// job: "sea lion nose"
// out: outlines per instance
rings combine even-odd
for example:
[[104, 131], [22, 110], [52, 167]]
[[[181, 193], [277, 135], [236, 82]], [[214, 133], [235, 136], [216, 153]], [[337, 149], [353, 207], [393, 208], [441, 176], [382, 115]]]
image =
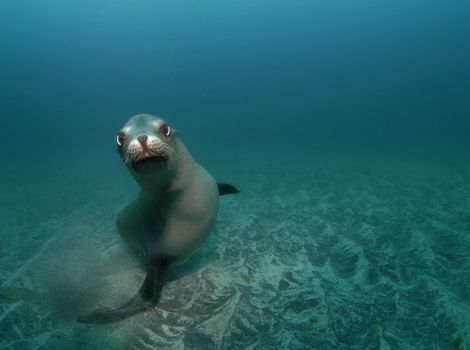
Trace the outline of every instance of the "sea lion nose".
[[138, 141], [143, 145], [147, 145], [146, 144], [148, 137], [147, 135], [141, 135], [137, 137]]

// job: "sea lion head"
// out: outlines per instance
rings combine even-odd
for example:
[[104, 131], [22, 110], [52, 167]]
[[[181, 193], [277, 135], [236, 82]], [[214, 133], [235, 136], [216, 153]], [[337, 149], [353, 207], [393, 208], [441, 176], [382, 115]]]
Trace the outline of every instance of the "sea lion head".
[[171, 162], [175, 146], [175, 132], [167, 122], [155, 116], [147, 114], [140, 114], [132, 117], [129, 120], [119, 132], [116, 137], [117, 149], [124, 163], [132, 173], [143, 173], [161, 168], [162, 169], [168, 168]]

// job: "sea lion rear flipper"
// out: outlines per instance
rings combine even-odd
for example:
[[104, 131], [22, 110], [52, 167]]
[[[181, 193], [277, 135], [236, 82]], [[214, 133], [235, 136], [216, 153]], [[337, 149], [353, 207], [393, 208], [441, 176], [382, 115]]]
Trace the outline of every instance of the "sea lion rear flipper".
[[161, 286], [161, 276], [165, 267], [170, 263], [170, 260], [166, 258], [161, 258], [151, 265], [144, 281], [137, 295], [133, 297], [130, 301], [116, 308], [98, 308], [86, 314], [82, 315], [77, 318], [77, 321], [81, 323], [96, 324], [114, 323], [125, 319], [152, 308], [157, 302], [160, 294]]
[[219, 191], [219, 194], [220, 196], [228, 194], [235, 194], [240, 192], [237, 188], [232, 185], [225, 183], [217, 183]]

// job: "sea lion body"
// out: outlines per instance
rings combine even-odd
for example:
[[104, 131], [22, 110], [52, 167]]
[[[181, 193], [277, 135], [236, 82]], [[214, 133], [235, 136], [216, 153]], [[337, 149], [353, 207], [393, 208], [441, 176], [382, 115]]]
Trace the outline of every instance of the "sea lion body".
[[117, 135], [118, 151], [124, 163], [142, 190], [137, 199], [120, 212], [117, 218], [118, 232], [126, 243], [134, 250], [145, 256], [148, 270], [145, 280], [137, 295], [128, 302], [115, 309], [100, 308], [78, 318], [79, 322], [92, 323], [106, 323], [118, 321], [150, 308], [157, 303], [161, 286], [161, 276], [169, 264], [192, 253], [206, 240], [214, 225], [218, 210], [219, 196], [239, 192], [236, 188], [228, 184], [216, 183], [213, 178], [207, 171], [194, 161], [187, 149], [167, 122], [157, 117], [146, 114], [140, 114], [131, 118]]
[[118, 231], [125, 242], [133, 249], [144, 255], [151, 257], [161, 255], [169, 255], [179, 258], [187, 256], [200, 246], [206, 240], [214, 225], [218, 210], [219, 194], [217, 184], [209, 173], [192, 159], [188, 159], [191, 176], [180, 189], [171, 193], [154, 193], [142, 190], [138, 198], [128, 206], [118, 215], [117, 222]]

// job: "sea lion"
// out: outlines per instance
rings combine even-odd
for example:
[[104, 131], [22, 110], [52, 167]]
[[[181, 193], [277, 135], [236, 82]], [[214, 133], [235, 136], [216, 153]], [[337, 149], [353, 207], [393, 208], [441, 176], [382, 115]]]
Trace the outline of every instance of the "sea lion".
[[196, 162], [179, 138], [177, 132], [165, 121], [155, 116], [147, 114], [141, 114], [132, 117], [117, 135], [117, 149], [125, 165], [142, 190], [137, 199], [126, 207], [117, 217], [118, 232], [126, 243], [134, 250], [146, 257], [148, 271], [144, 282], [136, 296], [125, 304], [117, 308], [100, 308], [79, 317], [78, 321], [86, 323], [103, 323], [116, 322], [150, 308], [157, 303], [161, 286], [161, 276], [167, 266], [176, 260], [186, 257], [194, 251], [206, 240], [214, 225], [218, 210], [218, 200], [220, 195], [240, 192], [234, 186], [227, 184], [217, 184], [209, 173]]

